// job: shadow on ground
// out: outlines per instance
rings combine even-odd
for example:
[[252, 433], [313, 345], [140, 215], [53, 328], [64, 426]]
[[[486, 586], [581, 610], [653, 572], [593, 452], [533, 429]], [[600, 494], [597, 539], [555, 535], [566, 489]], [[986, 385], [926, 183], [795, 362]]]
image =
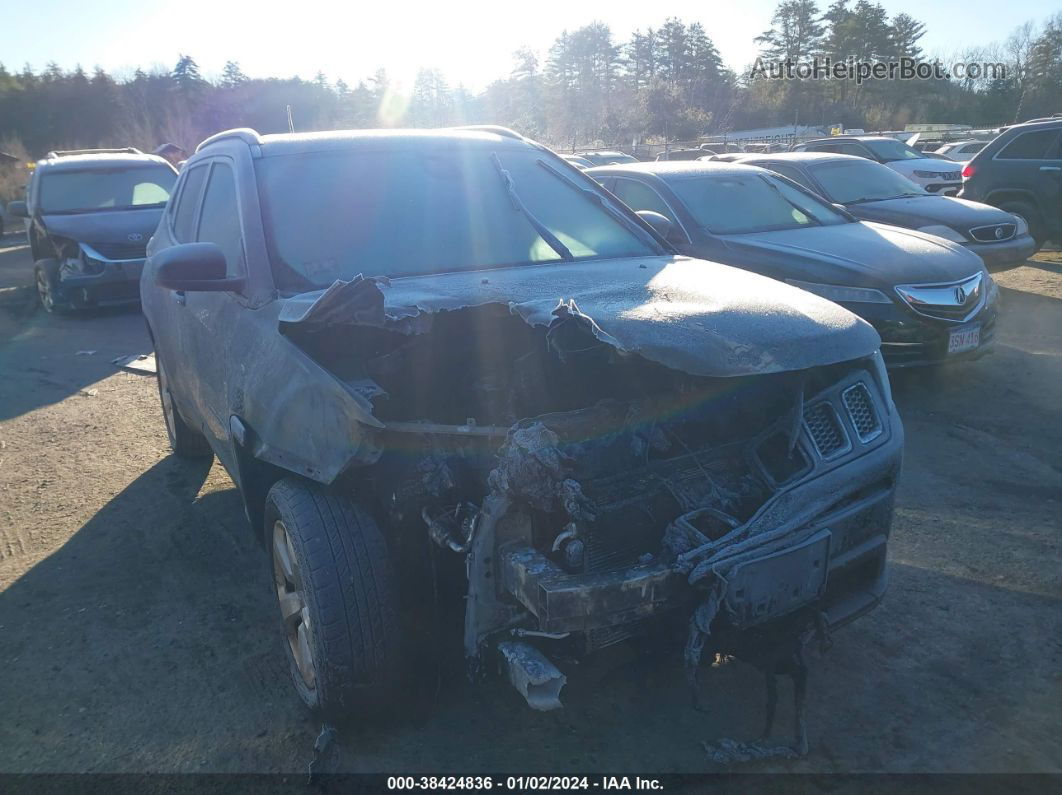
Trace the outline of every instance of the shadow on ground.
[[[4, 638], [0, 692], [0, 771], [303, 771], [317, 730], [295, 697], [287, 679], [266, 557], [245, 526], [237, 493], [231, 488], [196, 498], [208, 470], [170, 457], [140, 475], [55, 551], [0, 594], [0, 631]], [[907, 565], [896, 565], [885, 606], [837, 635], [835, 649], [813, 665], [809, 718], [813, 751], [808, 760], [755, 767], [759, 770], [1027, 770], [1058, 766], [1019, 738], [1050, 735], [1057, 723], [1062, 654], [1062, 613], [1056, 600]], [[500, 678], [473, 688], [454, 668], [446, 668], [430, 704], [378, 726], [355, 719], [341, 731], [336, 770], [468, 773], [523, 768], [532, 771], [695, 771], [712, 769], [700, 743], [726, 736], [751, 738], [759, 731], [765, 694], [759, 676], [739, 663], [705, 672], [703, 683], [711, 714], [693, 713], [682, 680], [678, 649], [649, 656], [621, 645], [578, 665], [565, 663], [569, 679], [562, 713], [533, 714]], [[791, 716], [785, 685], [778, 734], [785, 739]]]

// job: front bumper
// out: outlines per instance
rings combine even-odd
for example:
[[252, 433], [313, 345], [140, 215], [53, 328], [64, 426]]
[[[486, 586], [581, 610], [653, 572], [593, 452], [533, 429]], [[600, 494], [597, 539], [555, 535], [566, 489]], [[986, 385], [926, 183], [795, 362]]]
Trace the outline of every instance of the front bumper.
[[987, 267], [1001, 267], [1021, 264], [1036, 252], [1036, 243], [1029, 234], [1013, 237], [1010, 241], [995, 243], [974, 243], [964, 244], [969, 250], [979, 255]]
[[102, 271], [95, 273], [87, 273], [64, 266], [59, 269], [59, 286], [65, 297], [79, 306], [116, 306], [136, 303], [140, 300], [139, 283], [145, 259], [136, 260], [102, 261]]
[[[779, 491], [733, 534], [734, 542], [719, 540], [720, 570], [728, 580], [721, 629], [742, 630], [750, 626], [784, 620], [800, 611], [825, 612], [832, 626], [840, 626], [871, 610], [882, 598], [887, 585], [886, 550], [903, 447], [903, 428], [893, 406], [880, 436], [861, 443], [852, 424], [844, 420], [849, 440], [848, 452], [817, 464], [807, 478]], [[658, 559], [608, 572], [570, 573], [531, 546], [517, 545], [501, 551], [499, 576], [502, 588], [535, 618], [537, 631], [553, 634], [578, 633], [615, 635], [636, 624], [692, 606], [705, 595], [703, 590], [689, 587], [695, 576], [681, 560]], [[879, 412], [889, 411], [877, 400]]]
[[[938, 319], [918, 314], [898, 303], [884, 304], [844, 304], [846, 308], [859, 315], [874, 326], [882, 340], [881, 351], [888, 369], [934, 365], [977, 359], [991, 352], [994, 348], [998, 310], [998, 299], [986, 303], [976, 315], [962, 323]], [[977, 348], [955, 354], [949, 354], [948, 350], [950, 333], [955, 329], [980, 325], [980, 343]]]

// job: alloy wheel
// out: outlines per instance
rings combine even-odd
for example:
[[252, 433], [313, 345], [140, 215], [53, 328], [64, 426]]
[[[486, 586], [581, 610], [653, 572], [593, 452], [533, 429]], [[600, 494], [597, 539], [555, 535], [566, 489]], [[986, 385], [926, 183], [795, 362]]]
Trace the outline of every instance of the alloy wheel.
[[316, 682], [316, 668], [312, 651], [312, 630], [304, 593], [302, 576], [289, 533], [282, 520], [277, 520], [273, 526], [272, 550], [274, 577], [283, 624], [284, 632], [297, 668], [307, 688], [314, 689]]

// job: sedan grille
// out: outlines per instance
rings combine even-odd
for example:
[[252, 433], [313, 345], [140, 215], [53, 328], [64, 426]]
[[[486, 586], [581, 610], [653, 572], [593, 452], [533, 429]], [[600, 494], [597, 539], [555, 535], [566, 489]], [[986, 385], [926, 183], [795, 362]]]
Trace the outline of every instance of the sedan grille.
[[142, 259], [146, 257], [146, 241], [142, 242], [123, 242], [89, 243], [88, 245], [105, 258], [113, 260], [125, 260]]
[[982, 274], [978, 273], [960, 282], [941, 284], [917, 285], [900, 285], [895, 288], [897, 292], [910, 308], [923, 315], [940, 319], [963, 322], [978, 312], [982, 306], [985, 293]]
[[882, 432], [882, 426], [874, 407], [869, 391], [864, 383], [859, 383], [847, 389], [842, 393], [843, 402], [853, 426], [860, 440], [865, 443], [879, 436]]
[[989, 225], [973, 228], [970, 231], [971, 236], [976, 240], [980, 242], [1000, 242], [1008, 240], [1014, 237], [1016, 229], [1016, 225], [1012, 223], [1002, 223]]
[[828, 402], [822, 401], [805, 408], [804, 413], [804, 422], [817, 450], [822, 457], [827, 459], [846, 451], [849, 446], [844, 430], [832, 406]]

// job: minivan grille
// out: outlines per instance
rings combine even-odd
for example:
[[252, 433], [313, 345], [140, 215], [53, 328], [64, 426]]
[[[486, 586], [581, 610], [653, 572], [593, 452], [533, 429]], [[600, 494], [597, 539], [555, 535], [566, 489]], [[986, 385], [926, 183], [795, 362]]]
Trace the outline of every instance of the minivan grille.
[[829, 458], [847, 449], [848, 445], [844, 431], [834, 410], [828, 402], [822, 401], [805, 408], [804, 421], [810, 435], [820, 455], [824, 458]]
[[882, 431], [881, 423], [877, 415], [868, 390], [865, 384], [859, 383], [847, 389], [842, 393], [842, 399], [856, 433], [861, 441], [867, 442], [877, 437]]

